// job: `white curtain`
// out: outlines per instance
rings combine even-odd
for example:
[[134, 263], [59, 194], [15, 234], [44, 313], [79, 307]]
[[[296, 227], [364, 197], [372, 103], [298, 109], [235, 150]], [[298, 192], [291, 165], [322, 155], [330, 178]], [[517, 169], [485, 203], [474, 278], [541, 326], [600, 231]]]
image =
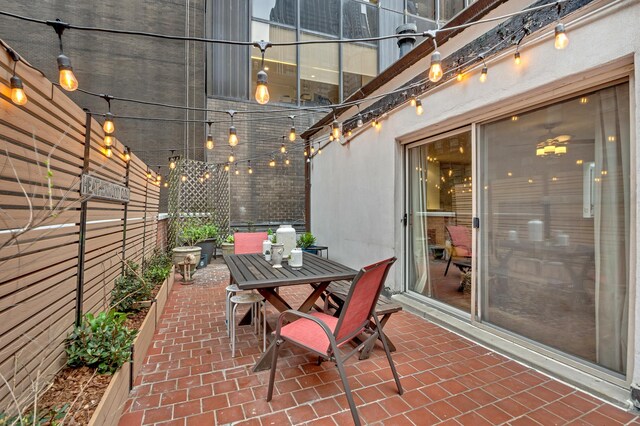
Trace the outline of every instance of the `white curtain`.
[[[429, 275], [429, 254], [427, 228], [427, 219], [426, 212], [427, 208], [426, 191], [427, 167], [425, 155], [422, 148], [414, 148], [411, 152], [413, 159], [412, 177], [411, 208], [413, 224], [411, 230], [412, 252], [415, 274], [415, 281], [413, 284], [413, 290], [431, 297], [433, 296], [431, 282]], [[425, 294], [425, 286], [427, 287]]]
[[624, 373], [626, 368], [628, 313], [629, 296], [628, 287], [628, 262], [630, 207], [630, 163], [630, 133], [629, 86], [626, 84], [599, 91], [596, 96], [597, 108], [595, 128], [595, 156], [596, 172], [594, 214], [595, 252], [595, 279], [596, 341], [597, 363], [612, 370]]

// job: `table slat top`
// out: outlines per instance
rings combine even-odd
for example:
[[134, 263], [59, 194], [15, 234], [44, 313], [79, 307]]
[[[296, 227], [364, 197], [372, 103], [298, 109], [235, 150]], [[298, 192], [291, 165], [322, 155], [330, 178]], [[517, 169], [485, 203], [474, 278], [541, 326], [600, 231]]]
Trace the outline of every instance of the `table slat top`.
[[273, 268], [271, 264], [264, 259], [263, 255], [259, 253], [255, 254], [224, 255], [224, 259], [235, 282], [243, 290], [303, 284], [341, 280], [350, 280], [354, 278], [358, 271], [322, 257], [306, 252], [303, 255], [303, 267], [298, 270], [293, 270], [286, 261], [282, 263], [282, 268]]

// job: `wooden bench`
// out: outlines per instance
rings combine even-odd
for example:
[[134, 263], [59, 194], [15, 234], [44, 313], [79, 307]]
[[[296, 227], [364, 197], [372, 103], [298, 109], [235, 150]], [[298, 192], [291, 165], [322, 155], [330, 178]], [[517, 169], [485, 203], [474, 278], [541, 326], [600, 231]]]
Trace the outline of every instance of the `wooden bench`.
[[[325, 312], [332, 303], [335, 310], [334, 316], [338, 316], [349, 292], [351, 281], [334, 281], [327, 287], [325, 301]], [[402, 310], [402, 306], [394, 302], [386, 296], [380, 295], [376, 307], [376, 314], [381, 318], [379, 319], [381, 327], [384, 328], [390, 317], [394, 313]], [[371, 352], [376, 341], [372, 341], [372, 343], [365, 347], [360, 354], [359, 359], [361, 360], [369, 358]], [[392, 353], [396, 348], [387, 336], [387, 342]], [[372, 323], [372, 328], [375, 329], [375, 324]]]

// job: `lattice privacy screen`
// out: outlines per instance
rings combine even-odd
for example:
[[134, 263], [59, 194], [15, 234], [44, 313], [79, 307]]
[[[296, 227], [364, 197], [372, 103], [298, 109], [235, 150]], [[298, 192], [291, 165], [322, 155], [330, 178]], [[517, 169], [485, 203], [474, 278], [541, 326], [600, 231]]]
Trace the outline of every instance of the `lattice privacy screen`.
[[180, 244], [179, 238], [181, 229], [186, 222], [196, 222], [202, 224], [212, 224], [217, 226], [221, 237], [225, 237], [229, 234], [230, 196], [230, 187], [229, 176], [222, 166], [209, 164], [195, 160], [181, 159], [176, 162], [176, 166], [170, 173], [168, 178], [169, 190], [168, 206], [169, 218], [169, 227], [168, 244], [170, 249]]

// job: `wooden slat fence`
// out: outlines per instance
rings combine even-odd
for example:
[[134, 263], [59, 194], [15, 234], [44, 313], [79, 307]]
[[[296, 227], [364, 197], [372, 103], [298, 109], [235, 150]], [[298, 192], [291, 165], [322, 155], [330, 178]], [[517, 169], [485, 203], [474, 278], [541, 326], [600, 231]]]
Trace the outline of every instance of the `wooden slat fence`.
[[[140, 263], [151, 255], [156, 247], [157, 218], [159, 202], [159, 186], [154, 173], [150, 180], [147, 176], [147, 166], [132, 153], [129, 164], [124, 159], [124, 147], [121, 141], [116, 141], [111, 159], [104, 155], [102, 126], [79, 107], [38, 72], [21, 63], [17, 64], [17, 74], [23, 81], [29, 101], [25, 106], [15, 106], [10, 99], [9, 79], [12, 75], [13, 62], [3, 49], [0, 55], [0, 375], [0, 410], [15, 411], [12, 394], [22, 406], [33, 397], [33, 384], [37, 381], [40, 389], [64, 363], [64, 341], [77, 319], [78, 287], [82, 288], [81, 313], [101, 311], [108, 307], [114, 279], [122, 272], [122, 256]], [[130, 187], [131, 197], [127, 207], [122, 203], [83, 198], [79, 190], [82, 171], [86, 168], [88, 174]], [[86, 229], [84, 245], [84, 264], [80, 264], [81, 232], [81, 209], [86, 202]], [[85, 144], [88, 139], [88, 157], [85, 157]]]

